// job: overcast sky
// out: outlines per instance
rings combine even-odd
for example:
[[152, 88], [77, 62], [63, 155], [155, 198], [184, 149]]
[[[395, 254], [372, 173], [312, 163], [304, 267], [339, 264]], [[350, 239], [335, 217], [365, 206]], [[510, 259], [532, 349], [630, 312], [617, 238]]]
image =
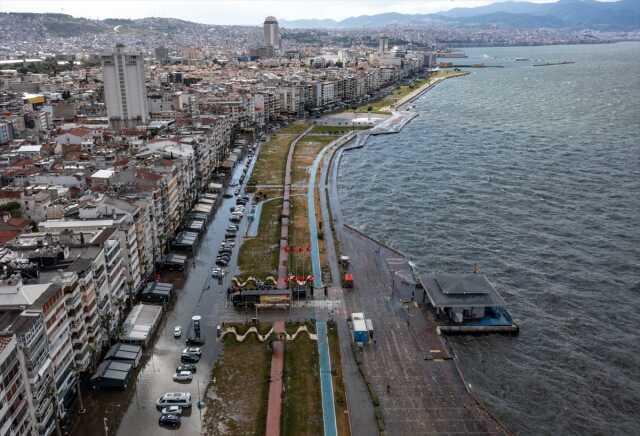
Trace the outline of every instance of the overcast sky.
[[[265, 16], [273, 15], [280, 19], [322, 18], [343, 19], [351, 16], [366, 15], [388, 12], [415, 13], [428, 13], [446, 10], [456, 7], [469, 7], [485, 5], [497, 0], [327, 0], [277, 0], [273, 1], [261, 0], [0, 0], [0, 12], [51, 12], [64, 13], [79, 17], [96, 18], [139, 18], [152, 16], [159, 17], [170, 17], [210, 24], [243, 24], [256, 25], [261, 24]], [[528, 0], [540, 2], [553, 0]]]

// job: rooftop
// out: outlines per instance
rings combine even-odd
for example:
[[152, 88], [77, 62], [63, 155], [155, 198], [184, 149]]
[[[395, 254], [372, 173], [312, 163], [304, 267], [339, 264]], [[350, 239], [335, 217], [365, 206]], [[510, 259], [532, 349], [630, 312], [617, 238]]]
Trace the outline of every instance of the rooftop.
[[433, 275], [421, 275], [420, 280], [431, 302], [434, 307], [500, 307], [505, 305], [504, 301], [497, 291], [484, 275], [475, 273], [467, 274], [447, 274], [446, 273]]

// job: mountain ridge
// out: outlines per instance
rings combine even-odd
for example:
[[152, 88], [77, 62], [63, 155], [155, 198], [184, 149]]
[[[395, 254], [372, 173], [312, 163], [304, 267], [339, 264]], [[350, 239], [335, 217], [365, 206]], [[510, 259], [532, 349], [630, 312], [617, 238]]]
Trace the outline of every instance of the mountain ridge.
[[624, 0], [613, 2], [601, 2], [593, 0], [560, 0], [553, 3], [535, 3], [516, 1], [500, 2], [473, 8], [454, 8], [450, 10], [431, 14], [414, 14], [388, 13], [350, 17], [339, 21], [327, 19], [317, 20], [312, 19], [287, 21], [281, 20], [281, 26], [291, 28], [331, 28], [336, 29], [384, 27], [394, 25], [419, 25], [439, 23], [456, 24], [464, 26], [477, 25], [498, 25], [508, 27], [547, 27], [590, 28], [606, 30], [623, 30], [640, 29], [640, 0]]

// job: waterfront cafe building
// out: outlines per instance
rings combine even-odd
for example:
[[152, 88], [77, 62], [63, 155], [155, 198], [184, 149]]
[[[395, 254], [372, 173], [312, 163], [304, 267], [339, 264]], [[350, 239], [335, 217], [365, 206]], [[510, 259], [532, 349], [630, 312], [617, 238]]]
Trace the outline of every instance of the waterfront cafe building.
[[446, 274], [424, 275], [420, 277], [420, 282], [424, 290], [423, 301], [429, 301], [439, 319], [443, 318], [452, 323], [476, 322], [488, 317], [494, 318], [496, 314], [504, 311], [505, 303], [494, 287], [483, 274], [475, 273], [467, 273], [463, 274]]

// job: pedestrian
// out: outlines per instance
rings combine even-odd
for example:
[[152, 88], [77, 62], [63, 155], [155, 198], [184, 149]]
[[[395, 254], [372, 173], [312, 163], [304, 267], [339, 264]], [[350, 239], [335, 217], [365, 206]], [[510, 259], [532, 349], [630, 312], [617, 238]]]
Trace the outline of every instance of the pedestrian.
[[326, 286], [324, 286], [324, 294], [326, 298], [328, 295], [328, 287]]
[[386, 387], [387, 394], [390, 394], [390, 389], [391, 391], [390, 384], [387, 384]]

